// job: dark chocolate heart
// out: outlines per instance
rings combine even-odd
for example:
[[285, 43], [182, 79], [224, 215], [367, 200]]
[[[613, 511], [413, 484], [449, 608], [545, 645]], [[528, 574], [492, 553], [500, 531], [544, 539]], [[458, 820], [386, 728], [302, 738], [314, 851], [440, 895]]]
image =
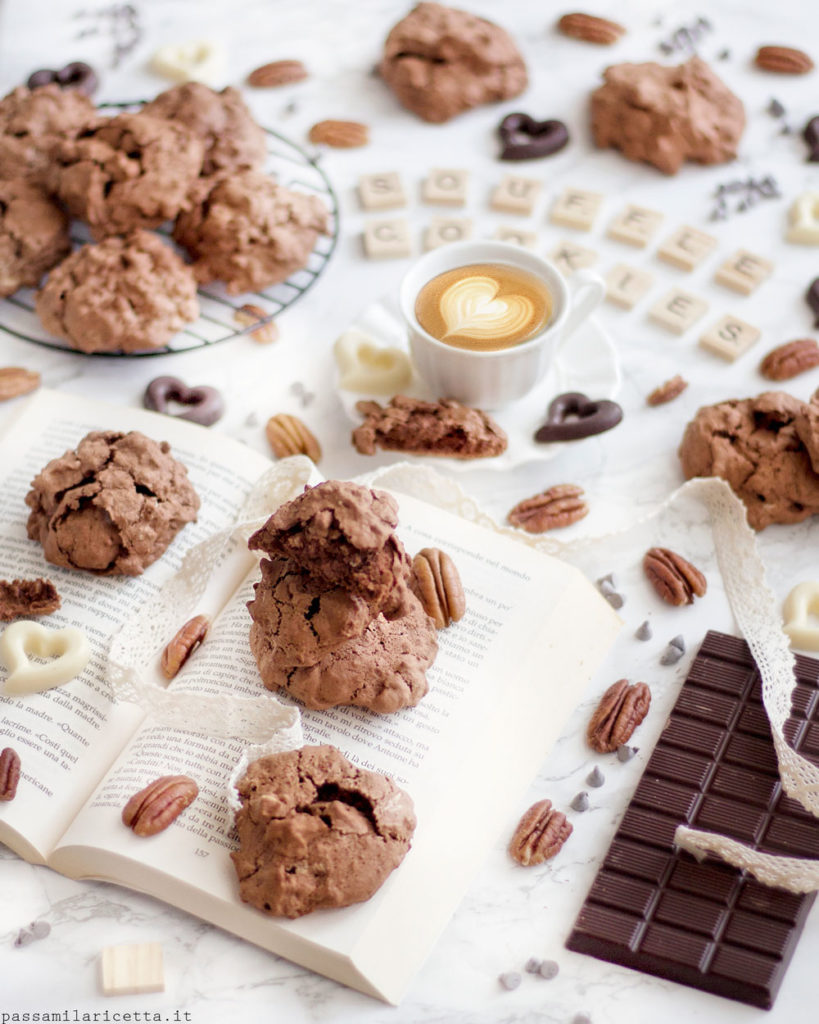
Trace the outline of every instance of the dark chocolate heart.
[[[163, 375], [150, 382], [143, 396], [143, 405], [148, 409], [194, 422], [204, 426], [213, 425], [224, 413], [224, 404], [220, 392], [215, 388], [208, 386], [189, 388], [178, 378]], [[185, 413], [170, 413], [168, 407], [170, 401], [190, 407]]]
[[574, 440], [598, 434], [613, 428], [621, 421], [623, 414], [621, 407], [615, 402], [608, 400], [591, 400], [582, 393], [573, 392], [559, 395], [550, 403], [545, 423], [538, 429], [534, 436], [535, 441], [543, 443]]
[[819, 162], [819, 116], [813, 116], [807, 123], [803, 132], [803, 137], [808, 146], [810, 151], [807, 158], [808, 162]]
[[26, 83], [27, 87], [32, 90], [48, 84], [56, 84], [62, 89], [73, 89], [91, 96], [98, 86], [98, 78], [92, 67], [84, 62], [75, 61], [58, 70], [48, 69], [41, 69], [34, 72], [30, 75]]
[[498, 133], [503, 146], [499, 159], [512, 161], [532, 159], [552, 155], [566, 146], [569, 141], [569, 134], [566, 125], [558, 120], [537, 121], [524, 113], [517, 112], [507, 115], [501, 122], [498, 128]]

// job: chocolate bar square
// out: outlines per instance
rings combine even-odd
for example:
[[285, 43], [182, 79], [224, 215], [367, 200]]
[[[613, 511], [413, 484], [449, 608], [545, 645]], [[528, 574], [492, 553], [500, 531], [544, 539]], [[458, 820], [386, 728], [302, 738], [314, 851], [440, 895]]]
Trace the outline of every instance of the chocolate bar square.
[[[760, 677], [745, 641], [712, 630], [707, 634], [567, 942], [569, 949], [769, 1010], [773, 1004], [816, 894], [798, 895], [762, 885], [751, 876], [716, 860], [700, 862], [672, 845], [678, 824], [727, 835], [762, 851], [798, 857], [819, 858], [819, 821], [782, 791], [770, 730], [762, 703]], [[797, 685], [786, 733], [794, 748], [815, 761], [819, 755], [819, 660], [796, 656]]]

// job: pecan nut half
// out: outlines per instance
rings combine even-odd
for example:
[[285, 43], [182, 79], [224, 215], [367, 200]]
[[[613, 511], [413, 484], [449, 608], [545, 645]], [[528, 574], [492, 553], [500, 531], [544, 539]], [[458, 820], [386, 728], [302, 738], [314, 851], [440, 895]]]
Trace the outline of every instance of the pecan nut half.
[[550, 800], [545, 799], [532, 805], [523, 815], [510, 841], [509, 854], [516, 862], [524, 866], [536, 865], [555, 856], [572, 833], [573, 828], [563, 813], [554, 809]]
[[2, 367], [0, 371], [0, 401], [8, 400], [32, 392], [40, 386], [41, 380], [40, 374], [35, 371], [31, 371], [21, 367]]
[[138, 835], [145, 837], [157, 834], [169, 826], [196, 798], [199, 791], [196, 782], [188, 776], [175, 775], [158, 778], [130, 798], [122, 812], [122, 822]]
[[268, 63], [255, 69], [248, 75], [247, 84], [256, 88], [264, 88], [277, 87], [302, 81], [308, 77], [308, 73], [304, 65], [300, 60], [292, 59], [286, 59]]
[[314, 463], [318, 463], [322, 454], [320, 445], [317, 439], [302, 421], [297, 417], [287, 414], [276, 414], [268, 420], [265, 430], [268, 441], [276, 457], [281, 458], [302, 454], [311, 459]]
[[0, 801], [8, 802], [14, 799], [19, 781], [21, 764], [19, 755], [11, 747], [5, 747], [0, 754]]
[[646, 401], [649, 406], [657, 406], [670, 402], [681, 394], [688, 387], [688, 383], [681, 375], [677, 375], [655, 388], [647, 397]]
[[161, 670], [167, 679], [173, 679], [187, 661], [195, 648], [204, 641], [210, 626], [210, 619], [204, 615], [198, 615], [191, 619], [183, 625], [163, 650], [161, 658]]
[[801, 50], [794, 48], [776, 45], [768, 45], [759, 48], [755, 57], [754, 62], [758, 68], [768, 71], [787, 74], [806, 74], [814, 68], [814, 62], [808, 54]]
[[775, 348], [766, 355], [760, 364], [759, 369], [761, 374], [768, 379], [777, 381], [790, 379], [819, 365], [819, 346], [813, 338], [804, 338], [785, 343]]
[[703, 597], [707, 590], [706, 577], [694, 566], [683, 557], [669, 549], [654, 547], [647, 551], [643, 560], [643, 566], [645, 573], [658, 595], [667, 603], [677, 606], [693, 603], [695, 596]]
[[515, 506], [508, 514], [508, 520], [512, 525], [523, 529], [531, 533], [540, 533], [570, 525], [586, 516], [589, 510], [582, 496], [584, 492], [581, 487], [571, 484], [554, 485], [542, 493], [524, 500]]
[[441, 629], [462, 618], [465, 612], [465, 596], [459, 573], [452, 560], [446, 553], [436, 548], [424, 548], [413, 558], [413, 567], [416, 592], [426, 612], [434, 621], [436, 628]]
[[[235, 310], [233, 315], [234, 321], [242, 327], [246, 328], [265, 320], [270, 314], [258, 305], [247, 303]], [[255, 329], [248, 332], [250, 337], [255, 341], [261, 344], [269, 344], [279, 339], [279, 329], [274, 320], [268, 320]]]
[[365, 146], [369, 141], [369, 130], [368, 126], [359, 122], [338, 120], [324, 120], [313, 125], [309, 132], [309, 141], [315, 144], [322, 144], [337, 148], [351, 148]]
[[596, 16], [577, 12], [563, 15], [557, 23], [558, 30], [564, 34], [576, 39], [601, 45], [610, 45], [616, 42], [627, 30], [618, 23]]
[[629, 684], [625, 678], [614, 683], [604, 694], [590, 720], [587, 729], [587, 740], [592, 749], [600, 753], [611, 753], [628, 741], [639, 724], [643, 721], [650, 707], [651, 695], [648, 685], [644, 683]]

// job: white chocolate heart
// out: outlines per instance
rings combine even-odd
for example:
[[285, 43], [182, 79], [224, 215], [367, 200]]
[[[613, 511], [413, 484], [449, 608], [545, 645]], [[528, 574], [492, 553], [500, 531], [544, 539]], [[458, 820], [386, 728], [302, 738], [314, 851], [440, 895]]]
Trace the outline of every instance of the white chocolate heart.
[[819, 651], [819, 619], [811, 623], [809, 616], [819, 616], [819, 581], [806, 581], [793, 588], [786, 598], [783, 608], [785, 621], [783, 627], [793, 645], [800, 649]]
[[534, 315], [534, 303], [526, 296], [516, 294], [498, 295], [500, 288], [499, 283], [488, 276], [474, 275], [457, 280], [444, 291], [440, 299], [440, 312], [447, 329], [444, 338], [456, 334], [484, 341], [494, 341], [509, 337], [524, 329]]
[[151, 68], [156, 72], [176, 82], [196, 81], [209, 85], [220, 85], [226, 74], [226, 51], [220, 43], [209, 40], [196, 40], [178, 44], [169, 44], [157, 50], [151, 59]]
[[393, 395], [407, 387], [412, 377], [412, 366], [408, 355], [399, 348], [378, 346], [364, 333], [354, 328], [343, 333], [337, 340], [334, 347], [334, 353], [340, 374], [339, 385], [342, 389], [368, 394]]
[[[9, 670], [4, 689], [4, 695], [16, 695], [40, 692], [62, 684], [76, 677], [85, 667], [91, 655], [90, 645], [84, 633], [77, 628], [71, 627], [55, 630], [29, 620], [21, 620], [7, 627], [0, 638], [0, 658]], [[33, 663], [30, 656], [54, 659], [43, 664]]]
[[788, 215], [789, 225], [786, 237], [787, 241], [802, 244], [819, 245], [819, 192], [812, 191], [801, 194], [793, 202]]

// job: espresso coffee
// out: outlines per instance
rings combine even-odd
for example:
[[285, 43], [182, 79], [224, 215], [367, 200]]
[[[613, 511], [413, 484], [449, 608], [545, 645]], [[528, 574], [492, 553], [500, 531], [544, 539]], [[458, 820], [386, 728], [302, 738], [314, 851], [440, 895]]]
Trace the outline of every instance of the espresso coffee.
[[553, 300], [547, 285], [533, 274], [514, 266], [500, 263], [484, 263], [463, 266], [445, 272], [433, 278], [421, 288], [416, 300], [415, 314], [421, 327], [439, 341], [454, 347], [476, 351], [494, 351], [509, 348], [534, 337], [549, 323], [553, 309]]

